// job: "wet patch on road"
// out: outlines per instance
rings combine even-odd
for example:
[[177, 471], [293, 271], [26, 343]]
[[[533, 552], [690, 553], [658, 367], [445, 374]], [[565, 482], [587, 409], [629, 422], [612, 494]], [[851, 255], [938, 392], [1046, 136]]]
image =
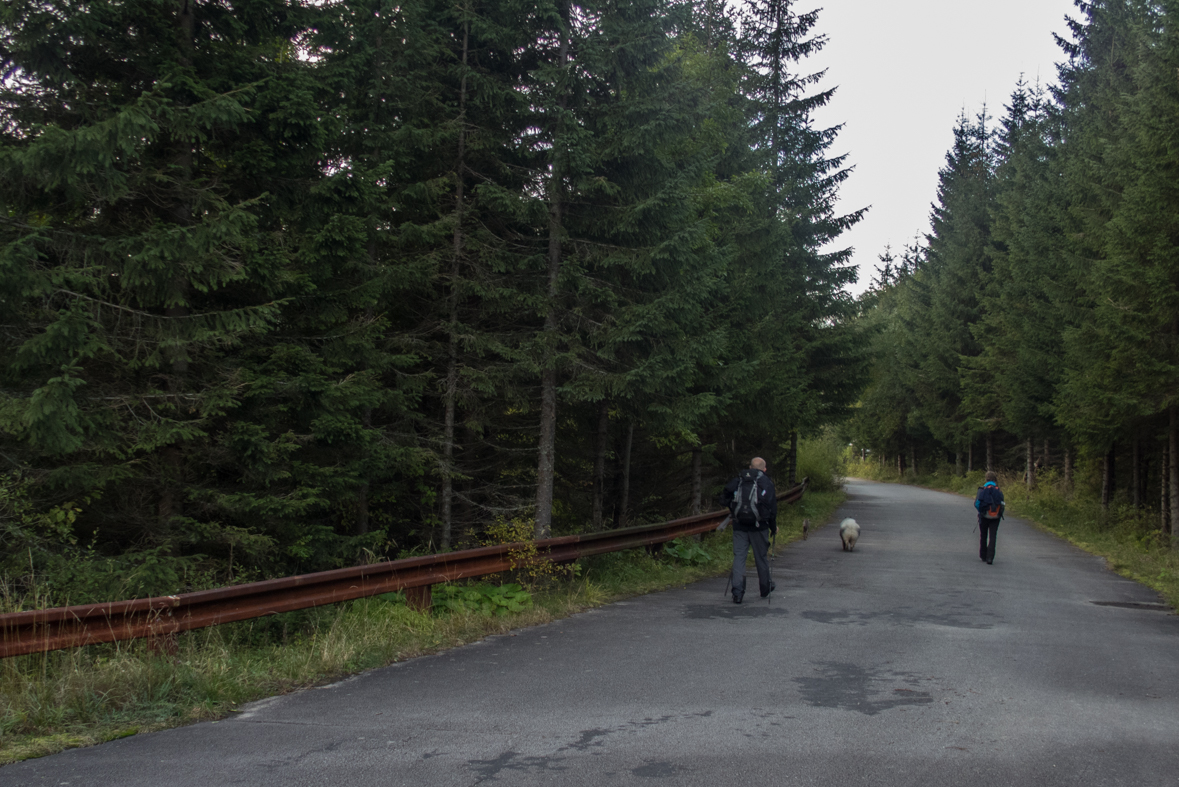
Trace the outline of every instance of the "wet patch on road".
[[803, 700], [811, 706], [855, 711], [868, 715], [874, 715], [896, 707], [925, 705], [934, 702], [929, 692], [919, 691], [920, 679], [912, 673], [861, 667], [854, 664], [838, 662], [826, 662], [816, 665], [817, 676], [794, 678]]
[[568, 770], [568, 766], [561, 765], [558, 759], [550, 757], [525, 757], [514, 751], [508, 751], [491, 760], [470, 760], [467, 765], [478, 775], [477, 784], [496, 779], [505, 771], [524, 772], [560, 772]]
[[681, 718], [692, 717], [709, 717], [713, 711], [705, 711], [689, 714], [684, 717], [678, 717], [671, 715], [665, 715], [657, 717], [647, 717], [637, 720], [633, 720], [613, 728], [596, 728], [580, 731], [580, 738], [574, 742], [556, 749], [558, 753], [572, 750], [582, 752], [604, 747], [607, 738], [612, 735], [620, 733], [624, 734], [632, 732], [636, 729], [656, 726], [675, 722]]
[[647, 717], [642, 720], [628, 722], [628, 726], [636, 727], [647, 727], [660, 725], [668, 723], [674, 720], [674, 717], [670, 715], [665, 715], [657, 718]]
[[593, 747], [601, 747], [605, 744], [602, 739], [611, 734], [612, 730], [598, 728], [594, 729], [586, 730], [581, 731], [581, 737], [578, 741], [560, 749], [562, 751], [569, 749], [580, 751], [586, 751]]
[[764, 599], [756, 599], [739, 605], [734, 604], [730, 601], [713, 604], [687, 605], [684, 609], [684, 618], [696, 620], [742, 620], [781, 616], [788, 616], [789, 612], [785, 607], [775, 605], [772, 600], [768, 605]]
[[[580, 731], [577, 740], [560, 747], [548, 756], [526, 756], [514, 751], [507, 751], [492, 759], [468, 760], [466, 766], [477, 775], [476, 784], [497, 780], [507, 772], [556, 773], [570, 770], [576, 756], [587, 753], [593, 756], [604, 756], [609, 737], [618, 735], [628, 738], [638, 729], [672, 723], [691, 718], [708, 718], [714, 713], [708, 710], [680, 715], [667, 715], [631, 720], [614, 728], [593, 728]], [[684, 772], [685, 768], [668, 761], [644, 761], [643, 765], [638, 766], [630, 771], [635, 776], [647, 778], [669, 778]]]
[[[917, 610], [903, 608], [876, 612], [857, 610], [847, 610], [827, 611], [811, 610], [800, 613], [803, 618], [816, 622], [832, 625], [842, 625], [865, 626], [875, 622], [882, 621], [890, 625], [937, 625], [953, 628], [983, 630], [993, 628], [998, 617], [991, 613], [982, 613], [969, 609], [959, 612], [934, 613], [926, 610]], [[989, 617], [990, 621], [978, 620]]]
[[637, 768], [632, 769], [631, 772], [635, 777], [652, 778], [671, 778], [676, 776], [686, 770], [686, 769], [671, 762], [663, 761], [659, 762], [650, 762]]

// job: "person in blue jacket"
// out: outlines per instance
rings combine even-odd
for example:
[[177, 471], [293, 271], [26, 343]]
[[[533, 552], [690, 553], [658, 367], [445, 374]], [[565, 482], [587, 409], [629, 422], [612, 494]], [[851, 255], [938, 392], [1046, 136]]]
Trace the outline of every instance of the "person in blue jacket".
[[1003, 494], [997, 485], [997, 474], [989, 470], [985, 476], [985, 483], [978, 491], [974, 504], [978, 514], [978, 524], [980, 536], [979, 557], [988, 564], [993, 564], [995, 553], [998, 526], [1004, 515], [1005, 503]]

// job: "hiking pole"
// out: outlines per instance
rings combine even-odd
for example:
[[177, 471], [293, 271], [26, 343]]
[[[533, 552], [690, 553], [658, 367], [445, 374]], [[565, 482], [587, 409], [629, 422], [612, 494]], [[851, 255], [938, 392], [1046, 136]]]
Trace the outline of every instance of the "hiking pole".
[[[718, 526], [715, 532], [721, 532], [726, 528], [731, 521], [732, 517], [729, 514]], [[726, 586], [722, 596], [727, 597], [730, 589], [732, 576], [731, 571], [726, 582]]]
[[771, 536], [771, 541], [769, 551], [769, 557], [768, 566], [769, 570], [770, 590], [766, 595], [767, 607], [770, 605], [773, 591], [775, 587], [773, 580], [772, 571], [773, 563], [776, 557], [774, 550], [776, 542], [776, 530]]

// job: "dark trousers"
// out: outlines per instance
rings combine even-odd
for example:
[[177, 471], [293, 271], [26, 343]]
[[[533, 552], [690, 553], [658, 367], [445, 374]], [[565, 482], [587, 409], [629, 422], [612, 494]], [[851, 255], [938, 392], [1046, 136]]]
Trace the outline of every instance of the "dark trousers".
[[997, 519], [988, 519], [980, 517], [979, 522], [980, 544], [980, 558], [989, 561], [994, 561], [998, 526], [1001, 520]]
[[745, 570], [748, 551], [752, 547], [759, 583], [760, 596], [764, 597], [769, 594], [771, 585], [770, 569], [768, 559], [768, 536], [767, 527], [753, 531], [733, 530], [733, 545], [732, 588], [735, 596], [740, 597], [744, 595], [746, 585]]

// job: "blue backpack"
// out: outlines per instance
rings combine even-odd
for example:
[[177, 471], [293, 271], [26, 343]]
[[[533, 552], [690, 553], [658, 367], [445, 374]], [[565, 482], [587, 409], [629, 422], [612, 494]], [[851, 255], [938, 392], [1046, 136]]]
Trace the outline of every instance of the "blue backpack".
[[1002, 518], [1003, 508], [1003, 498], [997, 487], [993, 486], [985, 486], [980, 488], [977, 496], [979, 503], [978, 510], [983, 519], [997, 520]]

